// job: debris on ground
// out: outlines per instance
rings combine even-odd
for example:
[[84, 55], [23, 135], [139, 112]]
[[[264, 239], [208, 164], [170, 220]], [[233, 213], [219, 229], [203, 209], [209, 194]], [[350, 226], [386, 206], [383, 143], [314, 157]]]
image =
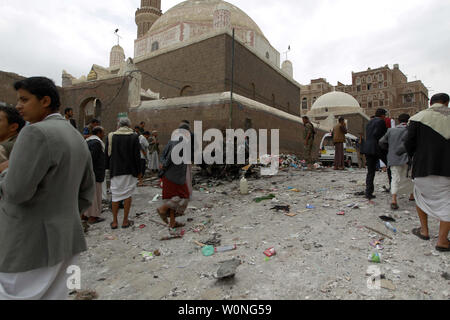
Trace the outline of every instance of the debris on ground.
[[98, 298], [98, 295], [96, 291], [90, 290], [85, 290], [76, 293], [75, 300], [93, 300]]
[[253, 199], [256, 203], [260, 203], [262, 201], [267, 200], [271, 200], [277, 197], [273, 194], [269, 194], [268, 196], [258, 197], [254, 199]]
[[214, 255], [215, 251], [213, 246], [209, 246], [207, 245], [202, 248], [202, 254], [207, 257], [210, 256]]
[[216, 273], [215, 277], [218, 279], [222, 279], [234, 277], [236, 273], [237, 269], [241, 264], [241, 261], [237, 259], [234, 259], [226, 261], [220, 263], [220, 266]]
[[264, 251], [264, 253], [267, 257], [271, 257], [277, 254], [276, 253], [276, 252], [274, 248], [272, 248], [274, 247], [270, 248]]
[[277, 212], [280, 211], [284, 211], [288, 213], [290, 212], [290, 206], [288, 205], [277, 205], [270, 209], [271, 210], [276, 210]]

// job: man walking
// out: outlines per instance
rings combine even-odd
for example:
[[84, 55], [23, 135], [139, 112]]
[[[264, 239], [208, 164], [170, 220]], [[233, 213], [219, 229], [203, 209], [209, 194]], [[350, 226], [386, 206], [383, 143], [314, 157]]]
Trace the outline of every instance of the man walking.
[[340, 117], [338, 121], [338, 124], [334, 127], [333, 132], [333, 141], [335, 145], [335, 151], [334, 170], [344, 170], [344, 149], [345, 135], [347, 134], [347, 130], [344, 117]]
[[142, 134], [139, 135], [139, 141], [141, 149], [140, 150], [140, 156], [141, 160], [140, 171], [141, 175], [139, 179], [139, 184], [137, 185], [141, 187], [145, 186], [143, 182], [143, 179], [145, 175], [147, 167], [148, 158], [149, 144], [150, 132], [147, 131]]
[[132, 202], [132, 195], [135, 191], [137, 182], [141, 175], [140, 170], [141, 163], [139, 138], [131, 128], [131, 121], [127, 118], [121, 118], [119, 122], [119, 129], [115, 132], [109, 133], [106, 145], [107, 162], [105, 167], [110, 170], [111, 184], [112, 202], [113, 222], [110, 224], [112, 229], [118, 229], [118, 220], [119, 202], [124, 201], [124, 216], [122, 228], [128, 228], [135, 223], [128, 218]]
[[382, 156], [382, 152], [379, 144], [379, 140], [386, 134], [387, 130], [386, 125], [384, 119], [387, 112], [383, 109], [378, 109], [376, 112], [375, 117], [367, 124], [366, 129], [366, 140], [361, 149], [361, 153], [366, 155], [366, 160], [367, 167], [366, 186], [366, 190], [364, 194], [367, 199], [371, 199], [376, 198], [374, 194], [374, 181], [377, 163]]
[[308, 167], [310, 170], [312, 167], [312, 151], [314, 142], [315, 132], [314, 127], [307, 116], [303, 116], [303, 122], [305, 127], [304, 136], [305, 156]]
[[87, 249], [79, 215], [92, 204], [95, 185], [90, 154], [84, 139], [58, 112], [60, 101], [58, 91], [53, 81], [42, 77], [32, 77], [14, 83], [18, 98], [17, 110], [30, 125], [25, 127], [20, 133], [10, 157], [9, 166], [1, 175], [0, 192], [0, 299], [22, 300], [27, 299], [66, 299], [68, 293], [67, 280], [67, 267], [77, 264], [77, 256]]
[[18, 135], [21, 130], [25, 125], [25, 122], [22, 117], [19, 113], [15, 108], [9, 107], [0, 106], [0, 164], [8, 160], [18, 136]]
[[70, 122], [75, 129], [77, 129], [76, 121], [73, 118], [73, 109], [71, 108], [66, 108], [64, 112], [65, 116], [65, 119]]
[[399, 117], [400, 124], [394, 128], [388, 129], [387, 133], [380, 139], [379, 144], [382, 149], [388, 150], [387, 160], [387, 164], [391, 169], [392, 173], [391, 192], [392, 196], [391, 209], [398, 210], [399, 208], [397, 200], [397, 195], [400, 190], [404, 190], [410, 194], [410, 201], [414, 200], [412, 193], [412, 182], [410, 178], [407, 178], [408, 175], [409, 161], [408, 155], [404, 149], [404, 145], [403, 140], [407, 132], [407, 124], [410, 118], [408, 114], [401, 114]]
[[428, 216], [438, 219], [440, 223], [439, 235], [436, 247], [437, 251], [450, 252], [450, 244], [448, 237], [450, 230], [450, 122], [449, 95], [441, 93], [433, 96], [430, 103], [431, 107], [420, 112], [411, 118], [405, 142], [405, 146], [409, 156], [413, 158], [414, 195], [421, 226], [411, 232], [422, 240], [430, 240], [428, 225]]
[[96, 224], [105, 221], [105, 219], [100, 217], [102, 210], [102, 185], [105, 180], [106, 162], [105, 149], [105, 145], [103, 141], [104, 135], [104, 128], [100, 127], [95, 127], [92, 131], [92, 136], [86, 140], [89, 150], [91, 154], [96, 183], [95, 195], [92, 206], [88, 209], [82, 219], [86, 220], [90, 224]]

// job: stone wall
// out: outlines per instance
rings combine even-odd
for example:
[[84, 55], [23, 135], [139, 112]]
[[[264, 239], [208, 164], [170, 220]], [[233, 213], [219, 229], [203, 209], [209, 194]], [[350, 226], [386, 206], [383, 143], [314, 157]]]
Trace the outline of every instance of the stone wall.
[[17, 102], [17, 94], [13, 87], [13, 84], [17, 81], [21, 80], [26, 78], [14, 73], [12, 73], [0, 71], [0, 102], [3, 102], [10, 105], [14, 105], [15, 106]]
[[[134, 124], [142, 120], [146, 122], [146, 129], [153, 130], [158, 130], [161, 145], [165, 145], [169, 141], [171, 133], [176, 129], [182, 120], [189, 120], [193, 130], [194, 120], [202, 120], [203, 124], [203, 132], [211, 128], [215, 128], [221, 130], [227, 129], [229, 125], [230, 107], [230, 102], [222, 102], [218, 103], [202, 104], [184, 106], [173, 105], [168, 107], [159, 108], [143, 107], [130, 111], [130, 118]], [[270, 129], [280, 129], [280, 152], [294, 154], [304, 158], [304, 127], [299, 117], [295, 120], [284, 117], [271, 112], [258, 110], [242, 103], [233, 103], [233, 116], [232, 127], [236, 129], [240, 128], [245, 129], [249, 127], [256, 129], [268, 129], [268, 151], [270, 154]], [[320, 142], [325, 132], [317, 129], [313, 157], [317, 159]]]
[[85, 116], [85, 111], [87, 104], [91, 103], [97, 98], [99, 102], [99, 107], [95, 111], [94, 117], [100, 120], [103, 127], [109, 132], [116, 130], [119, 113], [128, 113], [128, 96], [129, 78], [125, 77], [119, 77], [117, 78], [84, 83], [63, 88], [61, 96], [62, 105], [61, 112], [64, 112], [64, 108], [71, 107], [74, 111], [74, 119], [76, 120], [78, 128], [81, 131], [85, 125], [85, 122], [90, 118]]

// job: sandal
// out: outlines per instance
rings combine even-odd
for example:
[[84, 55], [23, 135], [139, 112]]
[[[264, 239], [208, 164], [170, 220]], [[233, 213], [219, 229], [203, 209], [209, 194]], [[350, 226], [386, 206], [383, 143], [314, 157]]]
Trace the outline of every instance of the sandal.
[[177, 222], [176, 222], [174, 227], [171, 229], [181, 228], [185, 226], [185, 224]]
[[166, 223], [167, 225], [169, 222], [167, 216], [167, 214], [165, 213], [160, 212], [159, 209], [160, 208], [157, 208], [157, 212], [159, 215], [162, 221]]
[[124, 226], [123, 224], [122, 229], [126, 229], [134, 225], [134, 221], [130, 220], [129, 220], [127, 225]]
[[412, 233], [418, 237], [423, 240], [427, 240], [426, 241], [430, 240], [430, 237], [429, 236], [425, 236], [420, 233], [421, 229], [420, 226], [419, 228], [416, 228], [412, 230]]
[[110, 225], [111, 229], [114, 230], [118, 229], [118, 226], [113, 227], [113, 221]]
[[444, 248], [446, 247], [442, 247], [436, 246], [435, 249], [440, 252], [450, 252], [450, 247]]
[[399, 208], [398, 204], [396, 203], [391, 203], [391, 209], [394, 210], [398, 210]]
[[88, 220], [88, 224], [97, 224], [102, 222], [106, 220], [104, 218], [96, 217], [94, 221], [95, 222], [89, 222]]

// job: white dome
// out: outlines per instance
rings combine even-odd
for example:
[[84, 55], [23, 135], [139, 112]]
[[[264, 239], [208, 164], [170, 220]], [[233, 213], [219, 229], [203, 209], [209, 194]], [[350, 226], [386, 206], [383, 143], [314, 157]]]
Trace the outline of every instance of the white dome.
[[228, 10], [231, 14], [231, 25], [236, 28], [240, 29], [241, 28], [251, 30], [265, 38], [261, 30], [255, 22], [244, 12], [235, 6], [225, 1], [219, 0], [188, 0], [177, 5], [170, 9], [159, 18], [153, 25], [147, 33], [151, 35], [157, 34], [171, 27], [172, 26], [182, 22], [198, 23], [212, 26], [213, 21], [214, 11], [219, 10]]
[[346, 93], [335, 91], [337, 92], [331, 92], [323, 95], [319, 97], [313, 105], [310, 111], [317, 110], [326, 108], [330, 111], [334, 111], [331, 109], [352, 108], [360, 109], [360, 106], [357, 100], [352, 96]]

